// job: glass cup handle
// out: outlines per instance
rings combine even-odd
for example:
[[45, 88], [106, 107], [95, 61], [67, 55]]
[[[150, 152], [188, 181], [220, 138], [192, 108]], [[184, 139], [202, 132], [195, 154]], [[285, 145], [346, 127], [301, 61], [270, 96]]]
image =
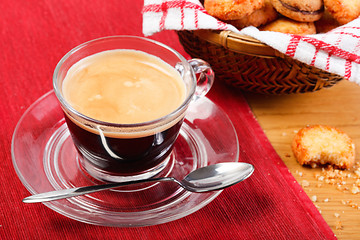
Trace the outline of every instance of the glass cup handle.
[[210, 65], [205, 61], [200, 59], [195, 58], [188, 61], [190, 65], [193, 69], [197, 78], [197, 85], [194, 96], [194, 100], [206, 95], [212, 86], [214, 81], [214, 73]]

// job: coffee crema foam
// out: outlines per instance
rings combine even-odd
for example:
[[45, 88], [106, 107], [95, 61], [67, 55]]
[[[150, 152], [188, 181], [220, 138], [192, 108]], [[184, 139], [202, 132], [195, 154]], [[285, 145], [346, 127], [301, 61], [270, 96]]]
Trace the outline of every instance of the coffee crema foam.
[[105, 122], [121, 124], [135, 124], [155, 120], [167, 115], [177, 109], [184, 101], [186, 93], [185, 85], [179, 73], [171, 66], [157, 57], [140, 51], [132, 50], [109, 50], [92, 55], [85, 58], [74, 64], [69, 70], [64, 80], [62, 90], [64, 98], [74, 109], [88, 117]]

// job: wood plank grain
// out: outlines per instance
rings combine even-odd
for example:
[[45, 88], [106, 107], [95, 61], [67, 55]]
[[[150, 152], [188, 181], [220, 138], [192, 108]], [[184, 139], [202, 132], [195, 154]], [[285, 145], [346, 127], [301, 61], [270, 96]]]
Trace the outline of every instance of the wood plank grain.
[[[340, 185], [325, 182], [326, 178], [322, 180], [318, 177], [325, 174], [320, 167], [315, 169], [300, 166], [294, 157], [291, 148], [291, 142], [296, 132], [307, 125], [318, 124], [330, 125], [339, 128], [348, 134], [354, 141], [356, 148], [356, 161], [360, 162], [359, 152], [360, 146], [360, 86], [347, 81], [343, 81], [335, 86], [330, 88], [311, 93], [276, 96], [272, 96], [249, 93], [244, 94], [257, 119], [276, 151], [283, 160], [291, 172], [307, 194], [312, 199], [326, 221], [339, 239], [360, 239], [360, 193], [356, 194], [351, 193], [350, 189], [357, 179], [353, 169], [346, 171], [346, 177]], [[350, 190], [344, 190], [347, 186]]]

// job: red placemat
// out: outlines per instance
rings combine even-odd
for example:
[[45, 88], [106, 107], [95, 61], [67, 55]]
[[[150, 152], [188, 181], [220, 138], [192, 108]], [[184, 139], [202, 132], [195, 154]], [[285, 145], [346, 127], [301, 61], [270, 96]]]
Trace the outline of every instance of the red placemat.
[[[155, 226], [134, 228], [116, 228], [95, 226], [82, 223], [67, 218], [49, 209], [42, 204], [25, 204], [20, 201], [29, 194], [16, 175], [11, 161], [11, 137], [17, 122], [28, 106], [45, 93], [52, 89], [52, 74], [56, 64], [67, 51], [81, 43], [99, 37], [122, 34], [137, 35], [141, 36], [141, 17], [142, 1], [101, 1], [97, 0], [91, 1], [78, 0], [68, 1], [16, 1], [2, 0], [0, 6], [3, 10], [0, 23], [1, 49], [0, 79], [2, 88], [0, 111], [1, 119], [1, 162], [0, 187], [0, 239], [7, 239], [330, 239], [335, 238], [331, 230], [307, 196], [292, 176], [267, 139], [242, 95], [237, 91], [217, 83], [209, 94], [209, 98], [223, 108], [233, 122], [239, 138], [240, 146], [240, 161], [252, 163], [256, 170], [252, 177], [241, 183], [223, 191], [218, 198], [202, 209], [184, 218], [168, 223]], [[158, 40], [185, 54], [180, 45], [174, 32], [164, 32], [150, 38]]]

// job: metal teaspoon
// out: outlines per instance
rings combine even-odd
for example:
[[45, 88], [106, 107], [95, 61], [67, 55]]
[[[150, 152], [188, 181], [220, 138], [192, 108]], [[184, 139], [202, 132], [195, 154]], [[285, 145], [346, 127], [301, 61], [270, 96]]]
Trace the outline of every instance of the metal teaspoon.
[[132, 181], [113, 183], [83, 187], [52, 191], [33, 195], [23, 199], [23, 203], [31, 203], [51, 201], [83, 195], [108, 189], [135, 184], [152, 182], [167, 181], [171, 181], [175, 182], [185, 189], [192, 192], [199, 192], [197, 193], [219, 190], [226, 188], [242, 181], [252, 175], [254, 168], [251, 164], [239, 162], [228, 162], [224, 163], [220, 163], [200, 168], [190, 173], [182, 180], [178, 180], [172, 177], [166, 177], [145, 179]]

